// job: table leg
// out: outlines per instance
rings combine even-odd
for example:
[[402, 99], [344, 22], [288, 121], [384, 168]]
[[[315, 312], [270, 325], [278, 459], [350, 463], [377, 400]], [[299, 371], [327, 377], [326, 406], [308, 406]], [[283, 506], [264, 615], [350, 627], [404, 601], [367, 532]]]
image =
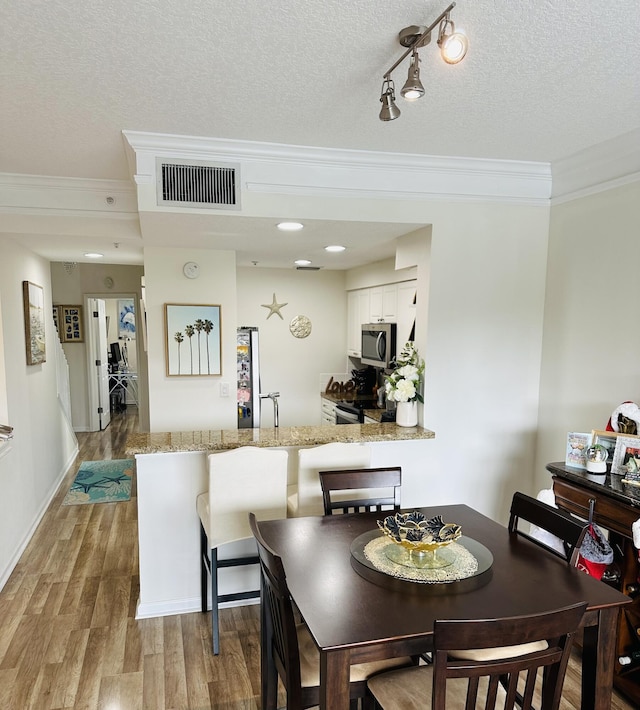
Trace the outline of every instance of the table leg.
[[582, 710], [609, 710], [611, 706], [611, 699], [615, 661], [615, 651], [617, 632], [618, 607], [599, 610], [599, 625], [585, 627], [582, 658]]
[[349, 651], [345, 649], [320, 652], [320, 710], [348, 710], [350, 701], [349, 697], [350, 659]]

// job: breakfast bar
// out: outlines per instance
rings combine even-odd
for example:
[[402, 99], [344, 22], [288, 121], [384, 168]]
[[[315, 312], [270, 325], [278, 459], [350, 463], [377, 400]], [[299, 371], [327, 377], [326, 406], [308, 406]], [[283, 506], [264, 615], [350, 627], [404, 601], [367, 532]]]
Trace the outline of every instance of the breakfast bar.
[[[199, 551], [199, 522], [195, 504], [197, 496], [208, 489], [207, 458], [209, 454], [246, 446], [281, 448], [289, 452], [288, 482], [293, 485], [297, 479], [297, 449], [336, 442], [371, 445], [371, 466], [401, 466], [403, 471], [403, 505], [421, 505], [424, 448], [435, 435], [433, 431], [419, 427], [401, 427], [393, 423], [332, 426], [314, 426], [131, 434], [127, 439], [126, 454], [136, 458], [140, 587], [136, 618], [156, 617], [200, 610]], [[227, 569], [220, 581], [220, 594], [258, 588], [259, 580], [257, 567]], [[230, 557], [251, 549], [251, 540], [227, 546]]]

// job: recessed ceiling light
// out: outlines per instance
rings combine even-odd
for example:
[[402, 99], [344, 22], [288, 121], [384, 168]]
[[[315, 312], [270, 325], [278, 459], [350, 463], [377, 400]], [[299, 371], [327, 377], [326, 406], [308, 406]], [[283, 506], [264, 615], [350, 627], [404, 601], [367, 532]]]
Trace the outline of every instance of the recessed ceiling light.
[[325, 247], [325, 250], [329, 252], [340, 252], [345, 251], [346, 247], [339, 245], [331, 245]]
[[93, 252], [89, 252], [84, 254], [85, 257], [88, 258], [94, 259], [103, 258], [104, 255], [101, 253]]
[[304, 228], [303, 224], [299, 222], [290, 222], [282, 222], [277, 224], [277, 228], [283, 231], [298, 231]]
[[306, 266], [311, 264], [312, 263], [310, 260], [306, 259], [299, 259], [294, 261], [294, 263], [299, 266]]

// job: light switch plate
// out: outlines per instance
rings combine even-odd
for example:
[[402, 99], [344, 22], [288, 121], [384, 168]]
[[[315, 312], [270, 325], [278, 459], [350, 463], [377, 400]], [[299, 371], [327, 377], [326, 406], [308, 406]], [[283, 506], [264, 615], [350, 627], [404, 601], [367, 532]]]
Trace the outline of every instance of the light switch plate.
[[223, 397], [229, 397], [230, 394], [229, 383], [225, 382], [221, 382], [220, 385], [220, 396]]

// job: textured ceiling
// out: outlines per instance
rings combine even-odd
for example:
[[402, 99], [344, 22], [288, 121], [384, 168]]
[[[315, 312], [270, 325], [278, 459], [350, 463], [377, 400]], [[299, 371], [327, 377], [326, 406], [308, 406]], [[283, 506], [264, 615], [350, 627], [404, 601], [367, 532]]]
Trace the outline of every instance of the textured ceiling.
[[[451, 17], [470, 37], [469, 55], [460, 65], [446, 66], [439, 58], [435, 42], [422, 50], [422, 79], [428, 95], [411, 105], [399, 99], [402, 117], [386, 124], [378, 120], [381, 77], [403, 50], [396, 40], [398, 31], [409, 24], [429, 24], [447, 5], [433, 0], [329, 0], [205, 2], [201, 0], [107, 0], [98, 4], [79, 0], [0, 0], [0, 172], [88, 178], [129, 179], [121, 131], [129, 130], [353, 149], [551, 162], [640, 126], [640, 2], [589, 0], [459, 1]], [[393, 74], [398, 90], [405, 81], [406, 61]]]

